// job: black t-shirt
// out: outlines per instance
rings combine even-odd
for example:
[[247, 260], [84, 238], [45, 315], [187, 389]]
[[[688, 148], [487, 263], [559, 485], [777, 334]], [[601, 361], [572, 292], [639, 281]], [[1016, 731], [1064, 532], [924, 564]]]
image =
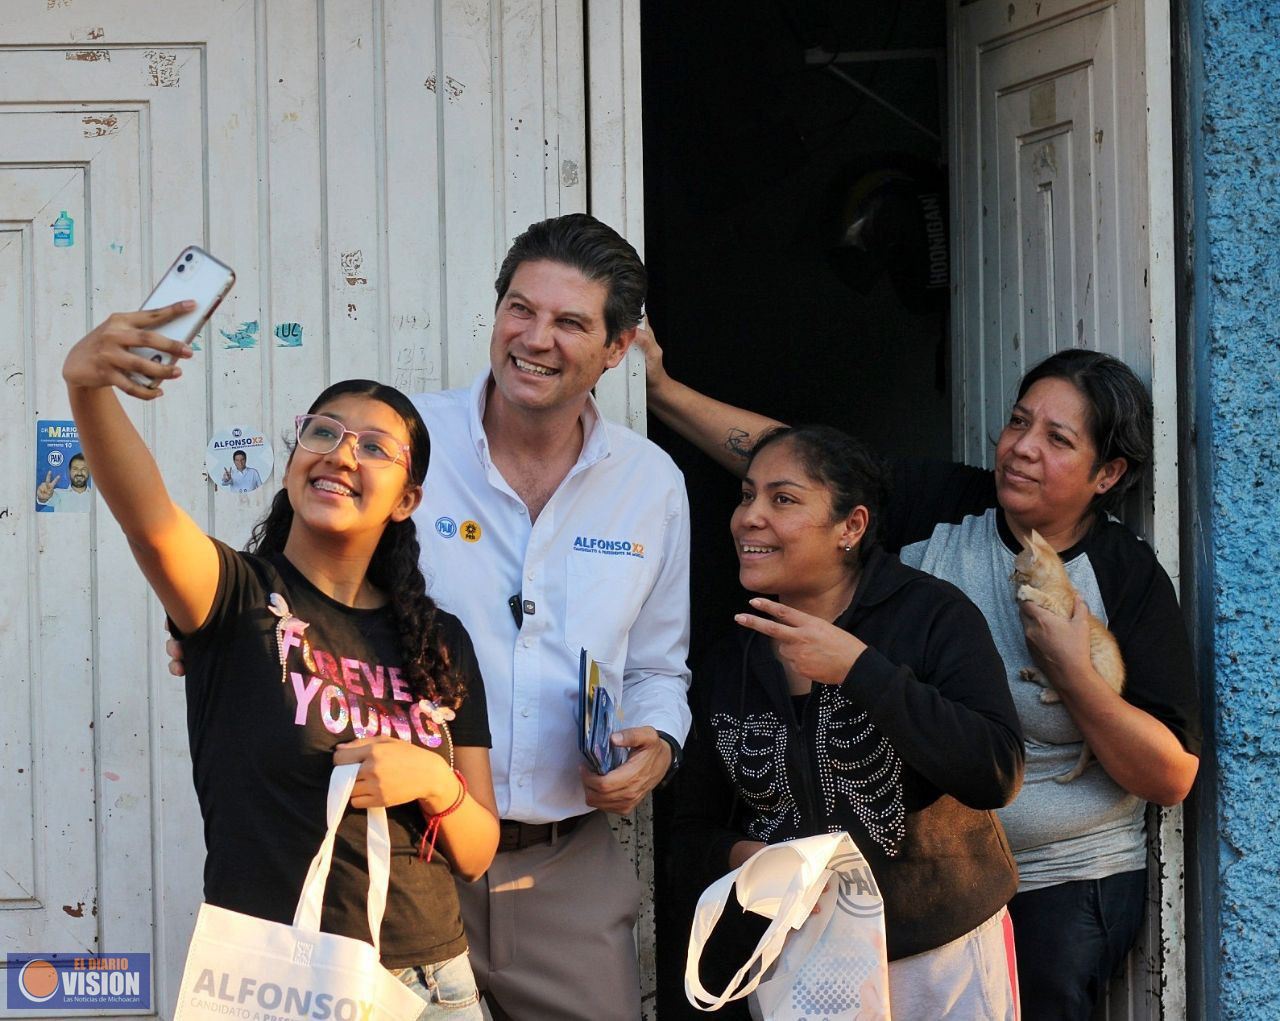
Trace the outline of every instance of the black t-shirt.
[[[269, 560], [216, 543], [221, 567], [218, 590], [207, 621], [184, 640], [187, 675], [188, 724], [195, 784], [203, 818], [206, 847], [205, 898], [211, 905], [290, 924], [309, 864], [324, 837], [326, 800], [336, 744], [381, 733], [409, 741], [448, 756], [450, 739], [410, 694], [401, 670], [400, 642], [389, 609], [354, 610], [320, 593], [282, 556]], [[387, 809], [392, 853], [389, 895], [381, 935], [382, 962], [389, 969], [441, 962], [467, 948], [450, 866], [439, 847], [430, 863], [418, 859], [418, 845], [425, 827], [419, 806], [414, 802]], [[349, 807], [338, 831], [322, 917], [322, 930], [368, 940], [365, 812]], [[447, 727], [455, 746], [490, 747], [483, 683], [468, 634], [455, 616], [437, 610], [444, 642], [466, 686], [466, 698]], [[298, 642], [288, 642], [283, 670], [277, 648], [277, 617], [268, 606], [273, 592], [304, 622], [309, 657]]]

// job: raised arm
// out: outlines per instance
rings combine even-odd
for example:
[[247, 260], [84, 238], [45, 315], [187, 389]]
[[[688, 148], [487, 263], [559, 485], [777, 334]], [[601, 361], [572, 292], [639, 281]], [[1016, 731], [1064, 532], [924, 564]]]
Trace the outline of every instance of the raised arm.
[[658, 419], [738, 477], [743, 477], [749, 451], [761, 435], [784, 424], [770, 418], [718, 401], [675, 380], [667, 374], [663, 364], [662, 350], [647, 325], [637, 328], [635, 343], [644, 353], [646, 366], [647, 407]]
[[161, 396], [161, 389], [142, 386], [129, 377], [133, 372], [161, 382], [182, 375], [177, 365], [159, 365], [132, 352], [132, 348], [144, 346], [182, 358], [191, 357], [191, 348], [149, 330], [190, 311], [190, 301], [155, 310], [113, 314], [71, 348], [62, 370], [84, 454], [97, 488], [125, 534], [138, 564], [172, 620], [184, 633], [200, 627], [213, 603], [218, 579], [218, 561], [215, 547], [187, 513], [173, 503], [151, 453], [129, 419], [115, 392], [116, 388], [145, 401]]

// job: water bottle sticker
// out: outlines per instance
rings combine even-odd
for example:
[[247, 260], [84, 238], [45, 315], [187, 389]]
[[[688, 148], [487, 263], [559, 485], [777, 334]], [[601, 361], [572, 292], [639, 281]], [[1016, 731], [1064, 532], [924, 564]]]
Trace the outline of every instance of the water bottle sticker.
[[54, 246], [62, 248], [72, 247], [74, 240], [74, 221], [64, 209], [52, 225]]

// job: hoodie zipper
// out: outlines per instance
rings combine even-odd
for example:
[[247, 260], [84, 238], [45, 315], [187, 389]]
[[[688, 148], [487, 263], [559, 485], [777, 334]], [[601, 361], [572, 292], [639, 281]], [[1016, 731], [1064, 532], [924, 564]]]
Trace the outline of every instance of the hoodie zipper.
[[[804, 721], [795, 713], [794, 704], [788, 695], [784, 700], [786, 704], [787, 724], [797, 750], [802, 811], [807, 813], [807, 819], [801, 818], [802, 828], [814, 827], [819, 817], [809, 751], [804, 731]], [[739, 702], [737, 715], [741, 725], [745, 720], [750, 658], [755, 636], [749, 635], [743, 649], [740, 676]], [[819, 694], [814, 687], [805, 705], [803, 716], [807, 718], [809, 704]], [[730, 813], [731, 821], [741, 800], [735, 789], [734, 801]], [[778, 670], [774, 679], [782, 673], [780, 665], [773, 661]], [[741, 749], [739, 745], [737, 758], [741, 759]], [[790, 766], [789, 760], [783, 767]]]
[[801, 821], [808, 824], [802, 828], [810, 829], [816, 825], [819, 818], [818, 805], [811, 763], [811, 759], [805, 724], [811, 703], [820, 695], [815, 684], [811, 690], [801, 714], [797, 716], [792, 702], [790, 715], [792, 730], [799, 761], [801, 788], [804, 798], [804, 807], [807, 812], [807, 819]]

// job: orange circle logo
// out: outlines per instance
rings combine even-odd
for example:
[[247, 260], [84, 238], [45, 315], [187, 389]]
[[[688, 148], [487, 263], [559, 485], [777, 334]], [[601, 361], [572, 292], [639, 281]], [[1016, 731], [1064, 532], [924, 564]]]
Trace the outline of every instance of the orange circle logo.
[[471, 543], [479, 542], [482, 533], [480, 525], [475, 520], [466, 520], [461, 523], [459, 527], [459, 533], [464, 541]]
[[41, 959], [33, 959], [23, 966], [19, 976], [19, 986], [28, 999], [38, 1002], [48, 1001], [56, 992], [59, 984], [57, 969], [49, 961]]

